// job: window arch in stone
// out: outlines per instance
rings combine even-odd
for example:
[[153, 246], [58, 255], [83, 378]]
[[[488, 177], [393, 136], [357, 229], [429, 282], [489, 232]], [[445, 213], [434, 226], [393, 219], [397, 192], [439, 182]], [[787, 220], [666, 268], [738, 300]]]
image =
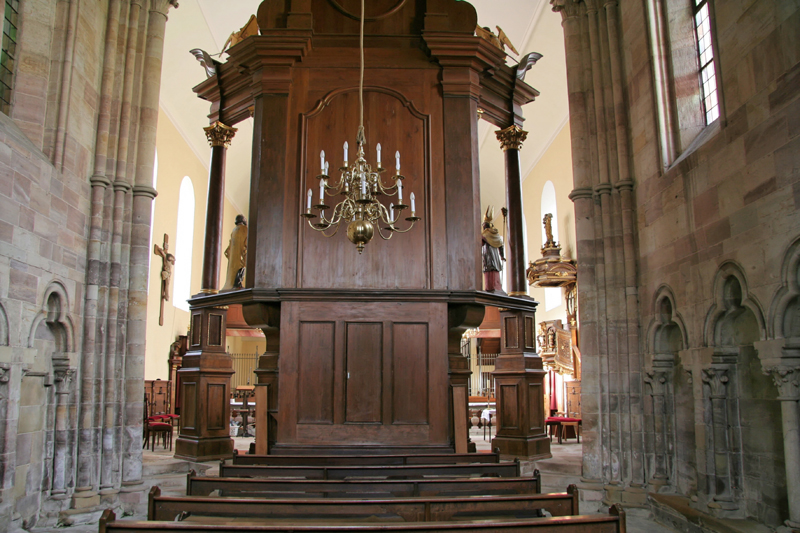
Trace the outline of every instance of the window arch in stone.
[[793, 338], [800, 337], [800, 238], [791, 244], [784, 257], [781, 272], [782, 285], [774, 297], [770, 310], [770, 334], [776, 338]]

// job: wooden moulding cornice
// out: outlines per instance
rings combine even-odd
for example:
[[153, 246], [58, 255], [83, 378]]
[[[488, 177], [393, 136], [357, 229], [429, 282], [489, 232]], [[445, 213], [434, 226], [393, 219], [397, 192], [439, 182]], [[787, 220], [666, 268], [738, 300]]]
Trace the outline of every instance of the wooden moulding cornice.
[[209, 295], [197, 294], [189, 302], [192, 308], [215, 307], [237, 304], [247, 305], [256, 303], [277, 304], [286, 301], [331, 301], [398, 302], [443, 303], [454, 305], [473, 304], [497, 307], [510, 310], [535, 311], [538, 302], [528, 297], [518, 297], [481, 291], [415, 290], [397, 289], [393, 290], [375, 289], [266, 289], [254, 288]]
[[288, 94], [292, 83], [291, 68], [305, 57], [312, 48], [312, 31], [305, 29], [271, 29], [268, 34], [250, 37], [230, 49], [228, 60], [219, 66], [217, 74], [192, 89], [202, 98], [211, 102], [211, 113], [209, 117], [212, 122], [218, 120], [228, 125], [232, 125], [249, 117], [255, 98], [264, 94]]
[[505, 55], [501, 50], [482, 39], [473, 35], [460, 33], [433, 31], [423, 31], [423, 38], [432, 58], [437, 61], [442, 68], [442, 85], [445, 96], [466, 96], [479, 100], [481, 92], [480, 83], [481, 74], [486, 72], [490, 73], [503, 64]]
[[522, 106], [535, 100], [540, 93], [528, 84], [516, 78], [516, 66], [512, 67], [503, 64], [494, 71], [493, 75], [484, 74], [481, 79], [481, 92], [480, 105], [483, 111], [482, 118], [501, 129], [513, 125], [522, 126], [524, 119], [522, 115]]

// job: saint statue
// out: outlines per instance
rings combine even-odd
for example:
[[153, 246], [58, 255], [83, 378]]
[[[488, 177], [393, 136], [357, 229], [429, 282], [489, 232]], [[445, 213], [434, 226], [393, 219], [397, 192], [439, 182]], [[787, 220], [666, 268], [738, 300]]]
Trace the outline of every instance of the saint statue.
[[494, 215], [493, 207], [489, 206], [486, 211], [482, 227], [482, 268], [484, 275], [484, 289], [488, 292], [503, 292], [500, 276], [503, 267], [502, 262], [505, 261], [503, 243], [503, 238], [499, 233], [498, 229], [494, 227], [492, 220]]
[[545, 247], [551, 246], [555, 246], [556, 244], [554, 240], [552, 229], [552, 221], [553, 215], [550, 213], [546, 213], [543, 219], [543, 222], [546, 236], [546, 240]]
[[247, 239], [248, 233], [247, 222], [244, 216], [240, 214], [235, 218], [235, 226], [231, 234], [229, 245], [224, 252], [225, 255], [228, 260], [228, 265], [226, 275], [226, 280], [222, 290], [232, 290], [242, 288], [243, 282], [247, 251]]

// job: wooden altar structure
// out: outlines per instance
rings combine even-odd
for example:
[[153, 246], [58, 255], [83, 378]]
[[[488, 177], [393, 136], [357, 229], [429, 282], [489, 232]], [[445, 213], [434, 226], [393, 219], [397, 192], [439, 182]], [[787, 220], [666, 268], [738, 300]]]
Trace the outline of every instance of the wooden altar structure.
[[[403, 153], [404, 189], [417, 192], [417, 214], [423, 218], [411, 231], [383, 242], [376, 234], [361, 256], [342, 232], [329, 239], [310, 229], [303, 218], [306, 189], [318, 187], [319, 152], [325, 150], [334, 168], [342, 165], [341, 148], [346, 140], [354, 147], [358, 121], [358, 0], [266, 0], [256, 13], [261, 35], [248, 37], [228, 51], [230, 57], [194, 92], [211, 103], [210, 122], [232, 126], [252, 115], [254, 123], [246, 288], [218, 294], [214, 258], [205, 258], [211, 272], [204, 276], [204, 293], [193, 297], [190, 346], [181, 371], [184, 402], [176, 456], [202, 460], [230, 455], [231, 445], [227, 433], [230, 360], [223, 348], [227, 304], [241, 304], [246, 322], [263, 330], [268, 344], [256, 371], [258, 404], [269, 408], [256, 432], [258, 453], [396, 453], [467, 452], [467, 361], [460, 353], [461, 333], [480, 324], [486, 304], [500, 307], [503, 336], [497, 367], [499, 426], [494, 445], [507, 455], [549, 457], [542, 401], [542, 362], [535, 352], [535, 302], [525, 295], [525, 261], [518, 151], [523, 140], [521, 107], [539, 94], [516, 76], [500, 49], [474, 35], [477, 19], [472, 5], [454, 0], [375, 0], [367, 3], [365, 34], [366, 61], [364, 108], [368, 160], [374, 161], [375, 146], [380, 141], [386, 154]], [[480, 203], [477, 123], [480, 108], [482, 118], [504, 130], [509, 213], [510, 295], [481, 292]], [[213, 144], [209, 194], [210, 203], [224, 191], [224, 148]], [[208, 206], [206, 254], [214, 254], [219, 241], [215, 207]]]

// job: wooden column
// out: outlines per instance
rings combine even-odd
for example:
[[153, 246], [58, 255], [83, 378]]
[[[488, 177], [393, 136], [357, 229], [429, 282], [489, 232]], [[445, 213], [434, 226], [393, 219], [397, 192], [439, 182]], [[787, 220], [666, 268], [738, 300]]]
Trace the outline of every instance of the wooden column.
[[508, 246], [509, 296], [527, 296], [526, 271], [526, 258], [524, 232], [521, 177], [519, 151], [528, 133], [518, 126], [513, 125], [496, 133], [498, 139], [501, 143], [505, 158], [506, 188], [506, 206], [508, 210]]
[[535, 312], [530, 310], [520, 310], [504, 309], [501, 313], [501, 354], [497, 358], [494, 372], [497, 412], [497, 433], [492, 442], [492, 449], [498, 449], [501, 455], [539, 459], [551, 457], [549, 438], [546, 433], [544, 395], [544, 379], [546, 372], [543, 368], [542, 359], [535, 353]]
[[[543, 379], [546, 375], [541, 358], [536, 353], [536, 333], [535, 305], [520, 310], [508, 309], [501, 310], [501, 355], [497, 358], [494, 375], [498, 417], [496, 438], [492, 442], [492, 449], [498, 449], [502, 455], [542, 458], [550, 457], [550, 442], [546, 433]], [[527, 135], [519, 126], [513, 125], [498, 132], [497, 136], [505, 153], [506, 186], [509, 230], [508, 241], [509, 295], [527, 298], [525, 265], [526, 257], [522, 215], [523, 211], [519, 151]]]
[[[181, 404], [182, 408], [179, 435], [175, 445], [175, 457], [195, 461], [203, 461], [230, 456], [234, 446], [229, 434], [230, 413], [230, 377], [233, 373], [232, 360], [225, 350], [225, 336], [227, 317], [227, 306], [201, 306], [193, 303], [191, 307], [189, 350], [183, 358], [183, 366], [179, 371], [181, 386]], [[237, 129], [216, 122], [205, 129], [212, 151], [210, 167], [202, 285], [201, 293], [214, 294], [218, 292], [222, 238], [222, 219], [224, 196], [225, 158], [227, 148]]]
[[211, 148], [211, 158], [209, 171], [204, 254], [202, 281], [202, 292], [212, 294], [217, 293], [219, 289], [219, 278], [222, 249], [222, 236], [225, 182], [225, 163], [227, 149], [237, 130], [218, 121], [204, 129]]

